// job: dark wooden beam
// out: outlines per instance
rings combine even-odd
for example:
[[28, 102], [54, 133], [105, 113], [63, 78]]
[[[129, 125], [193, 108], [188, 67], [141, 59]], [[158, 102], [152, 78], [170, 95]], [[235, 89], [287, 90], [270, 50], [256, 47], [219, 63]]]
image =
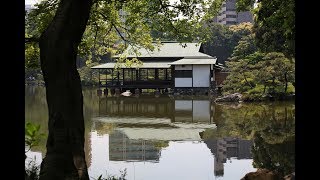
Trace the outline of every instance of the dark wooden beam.
[[100, 69], [98, 69], [98, 75], [99, 83], [98, 81], [99, 85], [99, 89], [101, 85], [100, 84]]
[[154, 69], [155, 73], [155, 80], [158, 80], [159, 78], [159, 73], [157, 68]]
[[193, 87], [193, 63], [192, 65], [192, 89]]
[[136, 81], [140, 80], [140, 70], [138, 69], [136, 69]]
[[120, 73], [118, 69], [117, 74], [117, 81], [118, 79], [117, 83], [120, 88], [120, 82], [119, 84], [120, 80]]
[[122, 76], [123, 76], [122, 80], [124, 83], [125, 79], [125, 75], [124, 77], [125, 73], [124, 75], [124, 69], [122, 69]]

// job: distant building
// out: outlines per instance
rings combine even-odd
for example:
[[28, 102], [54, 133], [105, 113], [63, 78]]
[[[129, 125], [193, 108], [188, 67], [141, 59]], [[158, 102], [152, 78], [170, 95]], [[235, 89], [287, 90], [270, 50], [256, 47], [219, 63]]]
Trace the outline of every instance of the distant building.
[[29, 4], [25, 4], [25, 10], [28, 14], [30, 11], [31, 10], [35, 8], [33, 5]]
[[244, 22], [249, 22], [253, 23], [253, 16], [251, 12], [250, 11], [238, 12], [237, 14], [236, 9], [236, 0], [226, 0], [226, 1], [222, 3], [222, 7], [217, 16], [214, 18], [214, 22], [225, 25], [233, 25], [238, 24]]
[[[149, 51], [143, 48], [142, 48], [136, 50], [140, 53], [136, 54], [132, 51], [133, 47], [129, 46], [123, 54], [129, 59], [137, 58], [144, 63], [141, 65], [136, 65], [128, 66], [124, 63], [115, 63], [121, 56], [120, 54], [112, 57], [115, 61], [91, 67], [93, 69], [97, 69], [99, 73], [99, 87], [110, 89], [111, 93], [116, 88], [123, 91], [130, 90], [134, 92], [135, 89], [158, 89], [164, 91], [174, 90], [173, 91], [178, 94], [209, 94], [210, 90], [214, 90], [214, 88], [220, 84], [216, 84], [216, 75], [220, 73], [224, 67], [221, 64], [217, 63], [217, 58], [200, 52], [200, 45], [196, 43], [186, 43], [182, 45], [177, 42], [163, 42], [161, 46], [153, 51]], [[110, 74], [107, 79], [100, 79], [100, 71], [104, 72], [103, 76]], [[120, 71], [116, 71], [114, 67], [122, 67]]]

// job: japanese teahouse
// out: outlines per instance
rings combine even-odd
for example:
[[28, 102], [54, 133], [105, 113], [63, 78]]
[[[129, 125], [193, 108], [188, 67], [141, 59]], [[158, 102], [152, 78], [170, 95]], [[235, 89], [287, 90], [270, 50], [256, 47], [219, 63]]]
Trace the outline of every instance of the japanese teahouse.
[[[149, 51], [143, 48], [138, 49], [138, 53], [133, 53], [130, 46], [124, 51], [124, 53], [128, 59], [136, 58], [143, 62], [141, 65], [134, 64], [130, 66], [126, 66], [125, 63], [116, 63], [116, 60], [122, 55], [117, 55], [113, 56], [114, 62], [110, 62], [92, 67], [90, 68], [99, 70], [99, 87], [112, 90], [117, 89], [122, 92], [129, 90], [133, 92], [138, 89], [140, 93], [142, 89], [155, 89], [167, 92], [169, 91], [181, 94], [193, 94], [196, 92], [200, 94], [207, 94], [213, 89], [222, 82], [217, 82], [217, 77], [223, 68], [221, 64], [217, 63], [217, 58], [211, 56], [200, 52], [200, 45], [196, 43], [163, 42], [161, 46], [153, 51]], [[121, 67], [117, 71], [115, 67]]]

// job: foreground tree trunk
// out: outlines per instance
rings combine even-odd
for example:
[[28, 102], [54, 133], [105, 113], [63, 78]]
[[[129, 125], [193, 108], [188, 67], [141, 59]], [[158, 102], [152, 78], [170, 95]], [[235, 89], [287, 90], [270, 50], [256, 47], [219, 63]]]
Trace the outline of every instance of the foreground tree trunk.
[[40, 180], [55, 179], [55, 180], [66, 179], [80, 179], [89, 180], [85, 159], [84, 146], [84, 134], [83, 99], [80, 77], [77, 70], [76, 65], [77, 48], [80, 42], [88, 20], [92, 4], [92, 0], [61, 0], [55, 16], [51, 23], [42, 35], [39, 42], [41, 67], [46, 87], [46, 95], [49, 113], [49, 121], [48, 125], [49, 131], [47, 143], [47, 153], [41, 164], [40, 176]]

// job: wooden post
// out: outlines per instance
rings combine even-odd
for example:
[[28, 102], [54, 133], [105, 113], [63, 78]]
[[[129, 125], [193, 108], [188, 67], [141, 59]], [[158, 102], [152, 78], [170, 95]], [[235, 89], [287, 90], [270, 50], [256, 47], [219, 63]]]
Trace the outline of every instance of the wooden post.
[[100, 69], [98, 69], [98, 75], [99, 83], [98, 81], [99, 87], [100, 89]]
[[150, 69], [146, 69], [147, 73], [147, 80], [149, 80], [148, 74], [148, 70]]
[[133, 75], [134, 69], [130, 69], [131, 71], [131, 81], [134, 81]]
[[115, 94], [115, 90], [116, 89], [112, 88], [110, 90], [111, 95], [114, 95]]
[[155, 97], [159, 97], [160, 95], [159, 89], [156, 89], [155, 93]]
[[119, 88], [115, 88], [115, 95], [118, 96], [120, 95], [120, 89]]
[[175, 70], [174, 66], [172, 66], [171, 69], [171, 83], [172, 81], [171, 85], [172, 87], [170, 88], [175, 88], [175, 72], [174, 74]]
[[158, 80], [159, 78], [159, 73], [157, 68], [153, 69], [155, 70], [155, 80]]
[[107, 77], [107, 73], [109, 69], [104, 70], [106, 71], [105, 74], [106, 78], [105, 79], [105, 86], [107, 89], [107, 84], [108, 78]]
[[125, 72], [124, 74], [124, 68], [122, 68], [122, 76], [123, 74], [122, 82], [126, 81], [125, 80], [125, 74], [124, 76]]
[[194, 112], [193, 103], [193, 99], [191, 100], [192, 102], [192, 124], [193, 122], [194, 115], [193, 110]]
[[118, 69], [117, 73], [117, 77], [118, 81], [117, 80], [117, 84], [120, 88], [120, 73]]
[[134, 90], [136, 91], [134, 92], [136, 97], [138, 97], [140, 94], [140, 90], [138, 88]]
[[166, 67], [165, 72], [165, 80], [168, 80], [167, 74], [167, 70], [168, 70]]
[[113, 87], [114, 81], [113, 77], [114, 75], [114, 70], [112, 68], [111, 73], [111, 83]]
[[136, 69], [136, 81], [140, 80], [139, 73], [140, 75], [140, 73], [139, 69]]
[[97, 95], [100, 96], [102, 95], [102, 90], [100, 89], [97, 90]]
[[192, 65], [192, 90], [194, 85], [193, 84], [194, 83], [193, 78], [193, 63]]

